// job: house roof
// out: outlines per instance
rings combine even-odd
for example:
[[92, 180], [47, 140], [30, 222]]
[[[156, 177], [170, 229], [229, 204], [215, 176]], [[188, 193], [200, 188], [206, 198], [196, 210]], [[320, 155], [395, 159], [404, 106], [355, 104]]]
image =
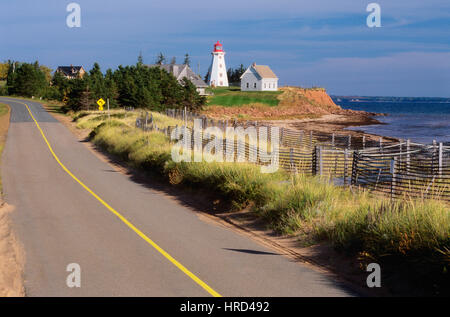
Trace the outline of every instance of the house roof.
[[63, 74], [67, 76], [71, 76], [75, 75], [79, 73], [83, 67], [81, 66], [59, 66], [57, 69], [57, 71], [59, 71], [63, 73]]
[[179, 82], [180, 81], [185, 77], [191, 81], [196, 87], [208, 87], [208, 86], [198, 74], [194, 73], [188, 65], [182, 64], [165, 64], [161, 65], [157, 64], [152, 64], [154, 65], [147, 65], [150, 67], [159, 67], [165, 70], [175, 76]]
[[269, 66], [263, 65], [259, 65], [253, 64], [252, 66], [256, 71], [261, 78], [278, 78], [275, 74], [270, 68]]

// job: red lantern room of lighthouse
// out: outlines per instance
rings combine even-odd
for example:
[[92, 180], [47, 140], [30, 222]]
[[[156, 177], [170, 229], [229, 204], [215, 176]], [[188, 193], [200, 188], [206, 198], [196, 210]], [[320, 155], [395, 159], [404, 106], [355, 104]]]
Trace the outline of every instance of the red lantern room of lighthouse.
[[214, 52], [223, 52], [223, 48], [222, 44], [218, 41], [217, 42], [214, 46]]
[[214, 50], [212, 53], [212, 60], [211, 65], [209, 69], [209, 73], [208, 84], [214, 87], [228, 87], [229, 83], [228, 84], [227, 70], [225, 60], [225, 53], [223, 49], [223, 45], [218, 41], [214, 46]]

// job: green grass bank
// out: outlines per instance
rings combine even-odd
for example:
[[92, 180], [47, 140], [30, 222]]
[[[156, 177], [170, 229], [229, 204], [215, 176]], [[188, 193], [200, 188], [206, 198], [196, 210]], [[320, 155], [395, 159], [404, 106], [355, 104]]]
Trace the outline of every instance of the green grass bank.
[[213, 105], [229, 107], [241, 106], [245, 105], [254, 104], [261, 104], [271, 106], [277, 106], [279, 102], [278, 96], [284, 92], [279, 91], [275, 92], [263, 91], [265, 92], [242, 92], [239, 87], [228, 87], [224, 88], [223, 87], [219, 88], [210, 88], [209, 92], [214, 94], [208, 98], [208, 105]]

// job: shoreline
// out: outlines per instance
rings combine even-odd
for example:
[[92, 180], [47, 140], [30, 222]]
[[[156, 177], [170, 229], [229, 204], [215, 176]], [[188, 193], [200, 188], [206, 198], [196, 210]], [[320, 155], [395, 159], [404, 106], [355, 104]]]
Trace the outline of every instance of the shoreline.
[[334, 134], [345, 136], [360, 137], [365, 136], [367, 140], [374, 141], [378, 141], [381, 136], [384, 140], [393, 141], [398, 141], [398, 138], [384, 135], [380, 135], [371, 133], [367, 133], [359, 129], [352, 130], [346, 129], [351, 127], [356, 128], [361, 126], [376, 125], [382, 125], [386, 124], [376, 119], [377, 116], [385, 116], [388, 114], [363, 112], [365, 111], [346, 110], [345, 112], [341, 113], [323, 115], [319, 118], [294, 119], [282, 120], [269, 120], [261, 121], [261, 123], [282, 127], [294, 130], [300, 130]]

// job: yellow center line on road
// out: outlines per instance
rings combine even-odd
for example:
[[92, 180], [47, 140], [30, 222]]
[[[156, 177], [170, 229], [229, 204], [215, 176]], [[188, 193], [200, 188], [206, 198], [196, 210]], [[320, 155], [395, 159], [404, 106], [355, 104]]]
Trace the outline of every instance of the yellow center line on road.
[[43, 131], [33, 115], [28, 105], [24, 103], [14, 100], [14, 101], [25, 105], [31, 117], [36, 125], [54, 158], [67, 174], [68, 174], [88, 192], [94, 197], [112, 213], [116, 216], [139, 236], [149, 244], [167, 259], [180, 270], [205, 290], [211, 295], [215, 297], [221, 297], [221, 295], [209, 286], [175, 259], [168, 253], [152, 240], [129, 221], [117, 211], [102, 199], [80, 180], [63, 164], [53, 150]]

